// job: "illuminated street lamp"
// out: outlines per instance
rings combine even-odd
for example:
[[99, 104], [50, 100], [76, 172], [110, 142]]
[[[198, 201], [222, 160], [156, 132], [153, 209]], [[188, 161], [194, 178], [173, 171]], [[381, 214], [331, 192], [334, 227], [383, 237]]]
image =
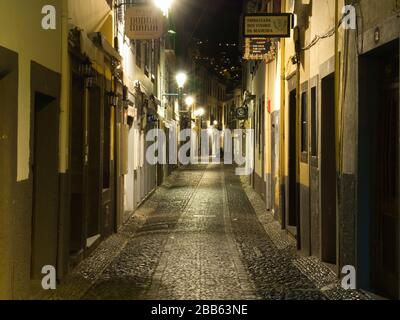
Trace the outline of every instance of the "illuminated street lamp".
[[201, 154], [201, 145], [202, 141], [201, 132], [203, 125], [203, 117], [205, 114], [205, 109], [203, 108], [198, 108], [200, 109], [196, 109], [193, 114], [197, 119], [198, 117], [200, 121], [199, 130], [200, 134], [199, 135], [199, 151]]
[[196, 117], [200, 117], [204, 116], [205, 112], [204, 108], [200, 108], [194, 111], [195, 118]]
[[185, 102], [188, 107], [190, 107], [194, 105], [195, 101], [195, 100], [192, 96], [188, 96], [187, 98], [186, 96]]
[[174, 0], [153, 0], [154, 4], [160, 9], [161, 9], [164, 15], [167, 15], [170, 8], [171, 8], [173, 1]]
[[187, 80], [187, 76], [186, 73], [183, 72], [179, 72], [176, 76], [176, 81], [178, 85], [179, 89], [183, 89], [183, 87], [184, 87]]

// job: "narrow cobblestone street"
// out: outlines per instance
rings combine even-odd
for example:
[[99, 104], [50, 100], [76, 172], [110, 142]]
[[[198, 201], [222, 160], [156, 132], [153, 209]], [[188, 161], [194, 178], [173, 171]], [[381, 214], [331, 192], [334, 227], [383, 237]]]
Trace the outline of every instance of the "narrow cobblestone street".
[[263, 207], [261, 198], [236, 175], [231, 166], [210, 165], [185, 167], [175, 172], [141, 207], [119, 233], [104, 241], [86, 260], [82, 262], [51, 296], [40, 297], [46, 299], [158, 299], [166, 300], [181, 299], [321, 299], [357, 299], [368, 298], [356, 292], [343, 291], [333, 272], [314, 258], [297, 256], [294, 239], [289, 238]]

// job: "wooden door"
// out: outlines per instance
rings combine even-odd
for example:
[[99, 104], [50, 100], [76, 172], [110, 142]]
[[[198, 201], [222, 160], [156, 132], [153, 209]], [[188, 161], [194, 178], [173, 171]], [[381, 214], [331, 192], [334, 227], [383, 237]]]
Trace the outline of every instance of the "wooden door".
[[297, 226], [299, 226], [300, 219], [298, 194], [297, 175], [298, 158], [297, 157], [297, 138], [296, 140], [297, 128], [296, 124], [297, 118], [297, 93], [295, 89], [290, 93], [289, 102], [289, 137], [288, 141], [289, 145], [289, 161], [288, 202], [288, 219], [285, 220], [288, 222], [287, 228], [289, 232], [296, 236], [298, 240], [298, 244], [300, 244], [300, 239]]
[[75, 256], [81, 252], [85, 247], [86, 235], [85, 227], [84, 204], [85, 191], [84, 188], [84, 80], [73, 73], [71, 95], [71, 134], [70, 149], [71, 161], [70, 165], [71, 183], [70, 214], [70, 255]]
[[321, 255], [324, 262], [332, 264], [336, 264], [336, 252], [337, 248], [336, 243], [337, 226], [336, 201], [336, 160], [335, 137], [335, 108], [334, 85], [334, 73], [321, 80], [321, 87]]
[[373, 285], [376, 289], [389, 297], [394, 298], [398, 298], [398, 286], [399, 278], [398, 271], [399, 267], [398, 262], [399, 241], [398, 224], [398, 207], [399, 203], [398, 194], [399, 155], [398, 157], [399, 125], [399, 85], [398, 80], [383, 77], [390, 81], [384, 84], [381, 97], [382, 103], [377, 121], [377, 129], [378, 139], [376, 157], [376, 180], [377, 184], [376, 205], [372, 226], [373, 232]]
[[32, 173], [33, 171], [33, 201], [32, 232], [31, 273], [32, 279], [40, 279], [42, 267], [46, 265], [57, 266], [58, 223], [58, 209], [59, 203], [58, 199], [59, 189], [58, 162], [58, 142], [59, 132], [58, 121], [59, 111], [56, 99], [52, 97], [36, 92], [34, 100], [34, 133], [33, 156]]

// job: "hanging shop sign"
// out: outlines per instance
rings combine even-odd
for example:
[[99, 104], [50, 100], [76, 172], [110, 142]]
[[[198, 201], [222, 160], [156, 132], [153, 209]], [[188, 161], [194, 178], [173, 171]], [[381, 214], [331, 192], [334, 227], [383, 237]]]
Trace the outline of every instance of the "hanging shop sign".
[[245, 47], [243, 59], [248, 60], [264, 60], [268, 62], [272, 61], [276, 58], [277, 50], [277, 45], [278, 45], [277, 41], [273, 39], [263, 38], [245, 38]]
[[247, 120], [248, 118], [248, 108], [247, 106], [243, 106], [236, 109], [236, 119], [239, 120]]
[[254, 37], [281, 38], [290, 37], [290, 32], [292, 24], [292, 14], [286, 13], [281, 14], [253, 14], [245, 15], [244, 18], [243, 29], [244, 37]]
[[269, 51], [271, 46], [271, 42], [266, 38], [246, 38], [245, 41], [245, 46], [244, 59], [247, 60], [261, 60], [265, 59]]
[[154, 6], [149, 6], [135, 6], [127, 8], [125, 16], [125, 29], [126, 36], [132, 40], [152, 40], [161, 38], [163, 34], [164, 18], [162, 13], [159, 9]]

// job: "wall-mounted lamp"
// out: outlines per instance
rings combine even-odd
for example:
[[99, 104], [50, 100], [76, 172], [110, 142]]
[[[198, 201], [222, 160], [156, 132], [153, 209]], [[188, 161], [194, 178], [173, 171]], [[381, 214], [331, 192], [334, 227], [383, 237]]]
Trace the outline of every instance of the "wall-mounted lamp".
[[86, 78], [93, 77], [93, 73], [94, 74], [91, 61], [87, 58], [79, 65], [79, 72], [82, 77]]
[[195, 100], [193, 96], [187, 96], [185, 100], [186, 105], [189, 107], [193, 106], [195, 102]]
[[200, 108], [194, 111], [194, 116], [197, 117], [203, 117], [205, 115], [205, 111], [204, 108]]
[[154, 5], [160, 9], [163, 13], [165, 15], [167, 15], [173, 3], [173, 0], [153, 0]]
[[117, 106], [119, 101], [119, 98], [117, 94], [116, 96], [116, 94], [112, 92], [108, 92], [107, 95], [108, 104], [111, 106]]
[[178, 85], [178, 88], [181, 89], [185, 86], [186, 83], [188, 78], [186, 73], [184, 72], [181, 72], [177, 73], [176, 77], [176, 81]]
[[127, 109], [128, 109], [130, 105], [130, 101], [128, 100], [123, 100], [122, 103], [124, 108]]
[[95, 73], [91, 62], [89, 58], [86, 58], [79, 66], [79, 73], [81, 77], [85, 78], [87, 82], [86, 84], [87, 88], [92, 88], [94, 85], [94, 81]]

